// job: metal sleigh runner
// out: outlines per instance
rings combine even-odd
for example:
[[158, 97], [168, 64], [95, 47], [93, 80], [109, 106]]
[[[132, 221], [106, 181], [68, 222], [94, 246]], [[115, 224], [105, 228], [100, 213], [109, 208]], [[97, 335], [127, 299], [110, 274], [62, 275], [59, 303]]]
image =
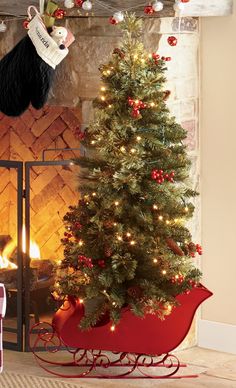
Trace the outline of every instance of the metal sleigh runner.
[[[120, 324], [113, 330], [109, 321], [105, 321], [88, 331], [80, 331], [79, 324], [84, 314], [84, 307], [79, 300], [69, 300], [55, 313], [52, 323], [39, 323], [32, 328], [30, 334], [31, 348], [37, 362], [46, 371], [57, 376], [72, 378], [107, 378], [111, 379], [126, 378], [140, 379], [145, 378], [161, 379], [168, 378], [190, 378], [197, 377], [197, 375], [184, 375], [176, 373], [187, 364], [181, 364], [177, 357], [169, 353], [181, 343], [189, 331], [196, 309], [201, 303], [213, 294], [203, 286], [199, 286], [191, 290], [189, 294], [184, 294], [177, 296], [179, 304], [163, 322], [155, 315], [147, 314], [144, 319], [133, 315], [128, 308], [124, 308]], [[65, 356], [65, 361], [60, 360]]]

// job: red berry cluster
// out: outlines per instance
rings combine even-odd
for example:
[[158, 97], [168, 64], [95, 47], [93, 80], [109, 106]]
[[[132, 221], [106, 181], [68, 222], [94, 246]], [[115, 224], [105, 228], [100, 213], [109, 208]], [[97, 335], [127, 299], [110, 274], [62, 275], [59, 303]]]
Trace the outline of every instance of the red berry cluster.
[[53, 16], [54, 17], [57, 19], [63, 19], [65, 17], [66, 13], [63, 9], [58, 8], [54, 13]]
[[200, 244], [196, 244], [196, 252], [200, 255], [204, 254], [203, 253], [202, 246]]
[[171, 283], [176, 284], [182, 284], [185, 279], [183, 275], [178, 275], [177, 277], [173, 276], [171, 279]]
[[87, 257], [83, 255], [79, 255], [78, 258], [79, 265], [80, 264], [82, 264], [84, 268], [85, 267], [90, 268], [90, 269], [94, 267], [93, 266], [92, 259]]
[[157, 65], [160, 58], [160, 55], [156, 54], [157, 53], [152, 53], [152, 59], [153, 59], [155, 64]]
[[147, 108], [147, 104], [142, 102], [143, 101], [138, 100], [134, 100], [130, 97], [128, 97], [128, 104], [133, 108], [131, 113], [132, 117], [136, 118], [140, 116], [140, 109], [144, 109]]
[[85, 132], [83, 131], [81, 131], [80, 127], [77, 127], [75, 130], [75, 136], [80, 140], [84, 140], [85, 138]]
[[155, 169], [156, 170], [152, 170], [151, 174], [151, 178], [154, 180], [156, 180], [158, 184], [161, 184], [166, 180], [172, 183], [174, 182], [174, 176], [175, 174], [173, 170], [170, 174], [166, 173], [164, 174], [163, 170], [159, 170]]
[[163, 56], [160, 58], [164, 61], [168, 61], [166, 62], [171, 61], [172, 58], [171, 57], [167, 57]]
[[101, 268], [105, 268], [105, 260], [100, 260], [99, 259], [98, 264]]
[[82, 229], [82, 224], [79, 222], [75, 222], [74, 227], [76, 227], [74, 228], [78, 230]]
[[60, 241], [65, 244], [69, 242], [70, 238], [71, 238], [74, 236], [70, 233], [66, 232], [64, 234], [65, 238], [64, 238]]

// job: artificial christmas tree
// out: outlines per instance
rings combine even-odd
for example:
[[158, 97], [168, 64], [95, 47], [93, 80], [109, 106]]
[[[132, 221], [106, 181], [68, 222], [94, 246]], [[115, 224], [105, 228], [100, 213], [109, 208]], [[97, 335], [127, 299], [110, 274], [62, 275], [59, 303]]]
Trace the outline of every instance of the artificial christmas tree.
[[189, 187], [188, 177], [190, 164], [184, 143], [186, 132], [171, 116], [166, 105], [166, 100], [171, 93], [165, 89], [165, 64], [170, 58], [160, 57], [157, 53], [149, 54], [145, 53], [141, 40], [142, 30], [142, 22], [133, 15], [127, 15], [120, 25], [124, 33], [124, 39], [120, 48], [115, 49], [109, 62], [101, 66], [102, 82], [100, 97], [95, 101], [95, 118], [87, 130], [83, 143], [88, 151], [87, 156], [79, 158], [76, 162], [81, 166], [79, 186], [81, 197], [77, 207], [72, 207], [64, 217], [67, 230], [63, 241], [65, 245], [65, 256], [57, 273], [57, 281], [53, 295], [57, 299], [72, 298], [79, 299], [85, 303], [85, 314], [79, 325], [84, 329], [110, 321], [112, 330], [120, 320], [122, 308], [126, 306], [139, 317], [152, 312], [162, 318], [170, 314], [178, 303], [177, 295], [187, 293], [199, 283], [200, 271], [194, 266], [193, 259], [195, 252], [202, 254], [201, 246], [192, 242], [191, 234], [184, 224], [193, 215], [194, 207], [190, 201], [197, 193]]

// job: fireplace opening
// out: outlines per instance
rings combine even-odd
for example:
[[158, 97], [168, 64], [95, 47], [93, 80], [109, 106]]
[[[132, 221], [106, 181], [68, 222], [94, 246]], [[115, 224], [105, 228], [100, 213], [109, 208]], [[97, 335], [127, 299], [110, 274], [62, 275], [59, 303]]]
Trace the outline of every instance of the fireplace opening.
[[44, 321], [50, 321], [54, 312], [58, 307], [57, 302], [51, 297], [51, 289], [55, 280], [55, 272], [63, 257], [63, 245], [61, 241], [65, 231], [63, 221], [63, 217], [67, 211], [69, 206], [78, 203], [78, 194], [75, 177], [78, 172], [78, 167], [69, 160], [64, 160], [20, 162], [0, 160], [0, 283], [4, 283], [7, 293], [7, 312], [4, 321], [3, 339], [5, 348], [21, 351], [29, 351], [29, 330], [34, 324]]

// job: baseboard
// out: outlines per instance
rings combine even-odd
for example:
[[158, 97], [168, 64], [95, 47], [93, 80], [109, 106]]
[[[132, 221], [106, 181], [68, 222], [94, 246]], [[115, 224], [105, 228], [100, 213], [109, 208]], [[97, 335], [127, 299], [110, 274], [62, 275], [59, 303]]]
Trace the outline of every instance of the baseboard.
[[236, 354], [236, 325], [233, 325], [216, 322], [205, 320], [198, 320], [198, 346], [219, 351]]

